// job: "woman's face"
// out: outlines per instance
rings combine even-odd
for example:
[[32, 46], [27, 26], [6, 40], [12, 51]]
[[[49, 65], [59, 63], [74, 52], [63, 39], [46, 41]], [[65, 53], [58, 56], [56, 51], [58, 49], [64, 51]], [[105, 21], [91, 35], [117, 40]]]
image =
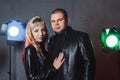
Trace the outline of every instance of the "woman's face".
[[43, 42], [44, 41], [47, 34], [45, 27], [46, 26], [37, 26], [33, 28], [32, 31], [33, 36], [35, 40], [35, 41], [39, 42]]

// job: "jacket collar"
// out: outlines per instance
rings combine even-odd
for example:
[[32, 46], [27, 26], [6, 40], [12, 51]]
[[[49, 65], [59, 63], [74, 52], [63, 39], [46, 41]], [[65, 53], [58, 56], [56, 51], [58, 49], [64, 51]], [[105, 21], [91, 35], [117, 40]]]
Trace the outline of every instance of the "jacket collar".
[[68, 26], [60, 33], [59, 34], [55, 32], [56, 37], [58, 35], [67, 34], [65, 33], [72, 29], [71, 26]]

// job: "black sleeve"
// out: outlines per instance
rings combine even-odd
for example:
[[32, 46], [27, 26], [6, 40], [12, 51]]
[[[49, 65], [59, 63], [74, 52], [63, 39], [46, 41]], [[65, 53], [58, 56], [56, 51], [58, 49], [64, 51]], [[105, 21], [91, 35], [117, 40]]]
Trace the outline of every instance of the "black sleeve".
[[25, 65], [26, 75], [28, 80], [47, 80], [48, 79], [50, 75], [55, 74], [53, 73], [57, 71], [56, 70], [53, 66], [42, 63], [42, 60], [41, 62], [39, 58], [38, 60], [37, 54], [36, 56], [37, 53], [35, 48], [33, 47], [29, 47], [25, 49]]
[[87, 34], [83, 36], [82, 45], [83, 43], [82, 47], [83, 46], [81, 50], [83, 51], [81, 51], [83, 54], [83, 58], [84, 60], [83, 61], [84, 67], [83, 72], [84, 70], [83, 76], [84, 74], [84, 79], [82, 80], [94, 80], [95, 78], [96, 64], [95, 56], [94, 51], [94, 49], [91, 41], [89, 36], [87, 35], [89, 34]]

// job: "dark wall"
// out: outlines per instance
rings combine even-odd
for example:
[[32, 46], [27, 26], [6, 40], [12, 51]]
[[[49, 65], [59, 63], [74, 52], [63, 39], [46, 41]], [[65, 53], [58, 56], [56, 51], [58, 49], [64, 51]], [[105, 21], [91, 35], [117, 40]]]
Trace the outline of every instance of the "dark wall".
[[[120, 9], [119, 11], [120, 5], [119, 6], [120, 1], [118, 0], [0, 0], [0, 25], [1, 25], [11, 19], [20, 20], [23, 22], [27, 22], [30, 18], [36, 15], [40, 16], [45, 19], [48, 26], [50, 35], [54, 34], [53, 33], [50, 22], [50, 13], [53, 9], [58, 8], [62, 8], [66, 9], [69, 14], [71, 20], [70, 24], [74, 29], [82, 31], [89, 33], [89, 34], [91, 38], [95, 49], [96, 61], [97, 66], [96, 71], [96, 80], [120, 80], [120, 72], [119, 68], [120, 60], [120, 54], [116, 52], [106, 52], [106, 51], [102, 49], [102, 47], [100, 39], [101, 29], [105, 27], [119, 27], [120, 25]], [[11, 72], [12, 80], [24, 80], [26, 79], [23, 65], [22, 60], [21, 54], [24, 46], [23, 45], [19, 45], [17, 46], [12, 46], [11, 49], [11, 58], [12, 56], [11, 63]], [[6, 39], [4, 36], [0, 36], [0, 57], [3, 57], [1, 58], [0, 59], [0, 80], [8, 80], [9, 78], [8, 71], [9, 73], [9, 57], [10, 51], [9, 53], [10, 48], [6, 43]]]

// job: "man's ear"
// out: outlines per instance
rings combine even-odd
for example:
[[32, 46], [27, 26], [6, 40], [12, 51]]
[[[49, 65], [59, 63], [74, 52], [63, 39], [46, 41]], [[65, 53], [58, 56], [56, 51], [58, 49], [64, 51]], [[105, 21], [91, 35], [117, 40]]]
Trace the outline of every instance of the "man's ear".
[[67, 22], [69, 25], [70, 21], [70, 18], [67, 18]]

